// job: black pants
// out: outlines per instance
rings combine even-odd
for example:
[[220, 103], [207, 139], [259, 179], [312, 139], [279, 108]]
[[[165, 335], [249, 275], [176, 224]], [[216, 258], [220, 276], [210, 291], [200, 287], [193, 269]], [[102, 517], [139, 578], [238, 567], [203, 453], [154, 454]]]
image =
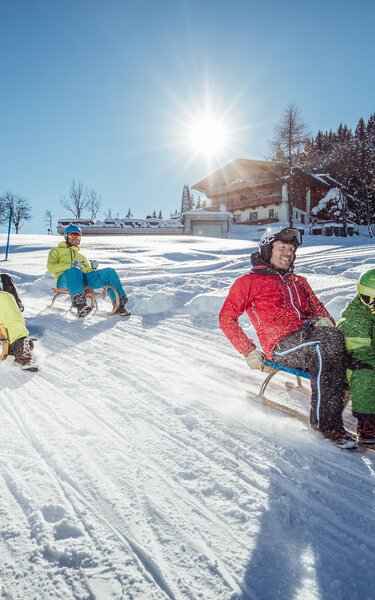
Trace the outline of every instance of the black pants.
[[344, 338], [340, 330], [329, 327], [320, 327], [314, 328], [310, 326], [293, 333], [280, 341], [273, 350], [273, 360], [285, 366], [299, 369], [309, 372], [311, 379], [312, 396], [311, 401], [310, 422], [312, 427], [322, 431], [343, 430], [342, 412], [344, 403], [345, 385], [345, 353]]

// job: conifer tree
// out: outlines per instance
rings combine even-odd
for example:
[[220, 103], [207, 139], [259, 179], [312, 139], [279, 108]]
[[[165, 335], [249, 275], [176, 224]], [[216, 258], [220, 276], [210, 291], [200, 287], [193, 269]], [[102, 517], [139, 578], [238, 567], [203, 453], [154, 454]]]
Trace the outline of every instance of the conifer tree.
[[181, 203], [181, 214], [185, 213], [191, 210], [192, 208], [192, 204], [189, 186], [185, 184], [183, 188], [182, 198]]
[[365, 220], [368, 226], [369, 236], [373, 237], [371, 226], [372, 218], [373, 191], [374, 179], [374, 148], [371, 148], [371, 141], [370, 131], [372, 134], [372, 123], [367, 127], [362, 116], [358, 122], [355, 132], [355, 159], [352, 168], [353, 176], [351, 184], [363, 200], [365, 204]]

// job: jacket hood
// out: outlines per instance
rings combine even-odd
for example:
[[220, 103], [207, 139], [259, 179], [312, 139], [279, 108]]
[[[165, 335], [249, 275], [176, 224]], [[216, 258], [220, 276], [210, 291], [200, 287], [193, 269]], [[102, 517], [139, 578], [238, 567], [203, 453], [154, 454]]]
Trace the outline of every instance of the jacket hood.
[[257, 251], [253, 253], [252, 252], [251, 257], [252, 269], [249, 271], [252, 273], [263, 274], [267, 275], [272, 274], [279, 274], [283, 276], [287, 274], [293, 273], [294, 269], [294, 263], [286, 270], [276, 268], [272, 266], [268, 263], [263, 260], [261, 256], [259, 251]]

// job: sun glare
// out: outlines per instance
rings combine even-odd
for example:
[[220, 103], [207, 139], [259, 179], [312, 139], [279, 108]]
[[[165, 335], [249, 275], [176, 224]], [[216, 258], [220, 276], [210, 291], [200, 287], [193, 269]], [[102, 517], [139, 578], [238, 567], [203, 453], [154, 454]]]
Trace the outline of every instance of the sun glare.
[[188, 142], [195, 153], [210, 158], [220, 155], [226, 150], [228, 139], [228, 132], [223, 122], [218, 118], [212, 115], [206, 115], [201, 117], [197, 117], [193, 119], [188, 129]]
[[192, 94], [188, 102], [185, 96], [183, 101], [173, 93], [171, 97], [178, 110], [174, 111], [163, 109], [167, 117], [166, 121], [168, 125], [164, 128], [163, 137], [165, 141], [163, 147], [173, 151], [172, 155], [178, 162], [183, 159], [183, 171], [187, 170], [192, 163], [205, 164], [201, 167], [208, 172], [220, 165], [230, 161], [243, 152], [242, 147], [250, 129], [248, 125], [240, 124], [243, 120], [243, 114], [237, 107], [241, 94], [233, 98], [231, 102], [224, 102], [219, 93], [208, 92], [208, 83], [200, 94]]

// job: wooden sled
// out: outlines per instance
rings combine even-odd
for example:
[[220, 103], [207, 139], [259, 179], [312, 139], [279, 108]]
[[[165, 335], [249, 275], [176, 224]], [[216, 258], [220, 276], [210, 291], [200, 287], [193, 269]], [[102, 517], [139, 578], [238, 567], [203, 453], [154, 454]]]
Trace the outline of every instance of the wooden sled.
[[[115, 304], [113, 305], [111, 300], [111, 307], [112, 307], [110, 311], [106, 311], [108, 315], [113, 315], [120, 304], [120, 298], [118, 293], [116, 289], [112, 286], [105, 286], [100, 290], [96, 290], [89, 286], [85, 286], [85, 293], [87, 298], [90, 302], [90, 305], [93, 311], [98, 311], [98, 298], [106, 299], [109, 290], [111, 290], [115, 297]], [[54, 295], [50, 304], [49, 308], [53, 307], [57, 298], [63, 298], [70, 297], [68, 290], [53, 287], [52, 290]], [[70, 311], [72, 312], [75, 307], [71, 302]]]

